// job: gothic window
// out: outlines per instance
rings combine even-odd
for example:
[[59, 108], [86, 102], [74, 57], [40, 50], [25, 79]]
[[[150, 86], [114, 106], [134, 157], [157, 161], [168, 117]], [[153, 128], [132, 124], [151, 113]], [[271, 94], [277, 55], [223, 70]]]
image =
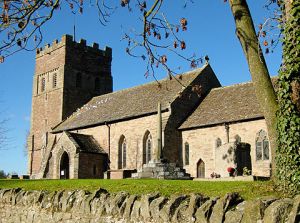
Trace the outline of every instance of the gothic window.
[[261, 130], [257, 133], [256, 140], [256, 160], [269, 160], [269, 142], [268, 140], [266, 131], [262, 130]]
[[123, 152], [122, 159], [122, 167], [125, 168], [126, 168], [126, 148], [127, 150], [126, 145], [127, 147], [126, 142], [125, 139], [122, 145], [122, 154]]
[[216, 148], [220, 147], [222, 144], [222, 142], [220, 138], [217, 138], [216, 141]]
[[118, 169], [126, 168], [126, 164], [127, 148], [126, 140], [124, 136], [125, 135], [122, 135], [119, 141], [119, 145], [118, 158]]
[[57, 84], [57, 75], [55, 72], [53, 75], [53, 83], [52, 81], [53, 88], [56, 88]]
[[152, 139], [150, 133], [147, 140], [147, 148], [146, 146], [147, 150], [147, 161], [148, 163], [151, 159], [151, 155], [152, 145]]
[[100, 89], [100, 82], [99, 78], [96, 78], [95, 81], [94, 85], [94, 89], [95, 91], [99, 91]]
[[45, 91], [45, 87], [46, 83], [45, 77], [43, 77], [41, 81], [41, 91], [44, 92]]
[[189, 165], [189, 145], [187, 141], [185, 144], [185, 160], [184, 158], [185, 162], [185, 165]]
[[82, 86], [82, 77], [81, 73], [77, 73], [76, 78], [76, 87], [79, 88]]
[[144, 164], [148, 163], [151, 159], [152, 149], [152, 137], [149, 131], [147, 131], [144, 136], [143, 149], [143, 164]]

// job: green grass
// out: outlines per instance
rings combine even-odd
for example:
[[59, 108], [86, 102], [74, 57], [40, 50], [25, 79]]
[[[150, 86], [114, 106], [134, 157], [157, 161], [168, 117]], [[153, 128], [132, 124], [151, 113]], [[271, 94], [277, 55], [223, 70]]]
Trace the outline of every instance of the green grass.
[[0, 188], [22, 188], [25, 190], [46, 190], [50, 191], [63, 190], [63, 189], [68, 190], [82, 189], [84, 190], [93, 191], [101, 187], [105, 189], [111, 193], [115, 193], [121, 191], [125, 191], [131, 194], [143, 194], [156, 192], [160, 192], [162, 195], [169, 196], [173, 194], [181, 194], [200, 193], [209, 197], [222, 196], [230, 192], [238, 192], [246, 201], [265, 196], [273, 196], [280, 197], [281, 195], [273, 190], [272, 182], [264, 181], [244, 182], [240, 181], [222, 182], [209, 182], [177, 180], [132, 180], [128, 179], [122, 180], [93, 180], [89, 179], [85, 180], [81, 179], [79, 180], [0, 180]]

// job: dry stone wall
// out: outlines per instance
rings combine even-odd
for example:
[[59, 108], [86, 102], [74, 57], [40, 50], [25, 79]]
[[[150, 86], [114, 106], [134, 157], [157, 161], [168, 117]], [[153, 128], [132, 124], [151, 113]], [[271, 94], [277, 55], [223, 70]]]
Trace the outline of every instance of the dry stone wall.
[[66, 190], [54, 192], [40, 191], [25, 191], [21, 189], [0, 189], [0, 223], [17, 223], [21, 222], [28, 223], [55, 223], [59, 222], [76, 223], [92, 223], [134, 222], [175, 222], [173, 223], [187, 222], [206, 223], [204, 222], [219, 223], [246, 223], [250, 222], [271, 223], [275, 223], [286, 222], [290, 223], [299, 222], [300, 218], [300, 195], [293, 198], [278, 199], [274, 198], [266, 198], [249, 201], [243, 201], [237, 193], [228, 194], [220, 198], [211, 198], [203, 196], [199, 194], [181, 195], [174, 195], [168, 198], [156, 193], [144, 195], [131, 195], [125, 192], [120, 192], [116, 194], [110, 194], [105, 190], [101, 188], [93, 192], [89, 192], [81, 190], [68, 191]]

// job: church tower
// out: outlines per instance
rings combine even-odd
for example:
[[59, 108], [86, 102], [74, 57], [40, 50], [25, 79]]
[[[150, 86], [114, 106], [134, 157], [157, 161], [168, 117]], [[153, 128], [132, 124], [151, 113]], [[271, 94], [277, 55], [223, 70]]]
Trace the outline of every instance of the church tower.
[[112, 92], [112, 80], [111, 71], [112, 49], [106, 46], [104, 50], [99, 50], [99, 46], [96, 42], [91, 46], [87, 46], [85, 40], [82, 40], [78, 43], [73, 41], [73, 37], [69, 35], [64, 35], [59, 43], [56, 39], [51, 46], [50, 43], [43, 48], [37, 49], [36, 58], [35, 73], [33, 79], [33, 87], [30, 134], [28, 140], [28, 172], [34, 178], [40, 171], [42, 167], [43, 161], [47, 155], [47, 151], [53, 144], [55, 139], [50, 130], [95, 96]]

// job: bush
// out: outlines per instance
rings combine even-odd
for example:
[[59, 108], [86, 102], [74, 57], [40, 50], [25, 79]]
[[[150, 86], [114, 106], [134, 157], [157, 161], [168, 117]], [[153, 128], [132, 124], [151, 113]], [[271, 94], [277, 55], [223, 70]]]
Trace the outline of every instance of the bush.
[[0, 179], [2, 179], [7, 178], [7, 174], [2, 170], [0, 170]]

